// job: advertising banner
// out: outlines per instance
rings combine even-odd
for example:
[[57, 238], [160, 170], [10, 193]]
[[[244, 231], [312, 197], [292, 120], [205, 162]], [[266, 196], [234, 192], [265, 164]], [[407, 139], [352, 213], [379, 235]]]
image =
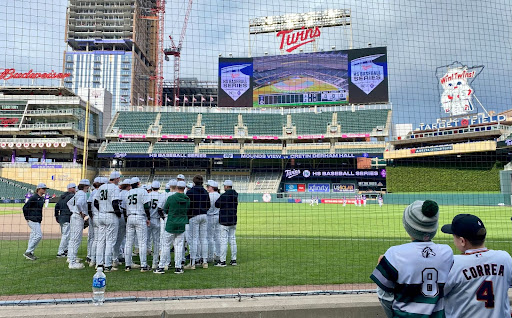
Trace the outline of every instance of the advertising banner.
[[285, 187], [285, 192], [298, 192], [297, 184], [286, 184]]
[[302, 178], [306, 179], [311, 178], [332, 178], [336, 177], [347, 178], [386, 178], [386, 169], [372, 170], [316, 170], [286, 169], [283, 174], [285, 179]]
[[306, 192], [306, 185], [304, 184], [298, 184], [297, 187], [297, 191], [300, 192]]
[[385, 47], [363, 49], [281, 55], [277, 56], [263, 56], [254, 58], [254, 80], [253, 107], [264, 107], [322, 105], [341, 105], [351, 103], [359, 104], [370, 103], [384, 103], [389, 101], [388, 92], [387, 51]]
[[355, 184], [351, 183], [333, 183], [332, 186], [332, 192], [341, 193], [348, 193], [355, 192], [356, 188], [355, 189]]
[[253, 62], [252, 58], [219, 58], [218, 99], [218, 105], [228, 107], [249, 107], [252, 105], [253, 91]]
[[328, 183], [309, 183], [308, 186], [308, 192], [317, 192], [326, 193], [330, 192], [330, 184]]

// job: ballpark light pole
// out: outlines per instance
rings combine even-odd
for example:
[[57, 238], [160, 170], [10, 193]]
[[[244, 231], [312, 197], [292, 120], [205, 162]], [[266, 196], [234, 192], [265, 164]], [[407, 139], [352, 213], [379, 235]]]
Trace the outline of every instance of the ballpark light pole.
[[305, 27], [332, 27], [339, 26], [348, 27], [349, 31], [349, 49], [353, 48], [351, 13], [351, 9], [329, 9], [327, 10], [303, 13], [280, 15], [282, 16], [271, 16], [249, 19], [249, 58], [252, 54], [251, 41], [251, 35], [279, 32], [285, 30], [299, 30]]
[[85, 179], [86, 177], [87, 166], [88, 148], [88, 133], [89, 117], [90, 97], [90, 89], [89, 87], [86, 105], [85, 128], [84, 141], [83, 161], [82, 172], [82, 177], [80, 178]]

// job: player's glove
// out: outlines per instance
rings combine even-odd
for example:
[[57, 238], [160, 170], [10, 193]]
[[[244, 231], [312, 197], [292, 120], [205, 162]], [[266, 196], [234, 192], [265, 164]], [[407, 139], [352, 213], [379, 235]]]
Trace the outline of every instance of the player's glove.
[[85, 220], [84, 223], [84, 227], [82, 228], [87, 229], [85, 228], [89, 227], [89, 220]]

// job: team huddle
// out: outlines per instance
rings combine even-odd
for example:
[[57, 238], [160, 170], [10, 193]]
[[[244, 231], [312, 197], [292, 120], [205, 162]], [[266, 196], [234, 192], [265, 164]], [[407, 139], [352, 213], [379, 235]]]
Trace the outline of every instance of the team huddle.
[[451, 224], [444, 225], [441, 229], [442, 232], [453, 235], [454, 246], [463, 254], [454, 256], [450, 246], [443, 244], [436, 244], [432, 242], [438, 228], [439, 209], [436, 202], [428, 200], [424, 201], [415, 201], [404, 210], [403, 219], [403, 226], [413, 242], [391, 247], [380, 258], [371, 278], [378, 286], [378, 297], [388, 317], [437, 317], [460, 318], [471, 317], [502, 318], [511, 316], [508, 290], [512, 283], [512, 258], [506, 251], [490, 250], [485, 247], [486, 229], [482, 221], [476, 216], [469, 214], [460, 214], [455, 216]]
[[[208, 180], [206, 190], [203, 184], [203, 177], [198, 175], [193, 178], [193, 183], [186, 184], [185, 177], [181, 174], [167, 183], [164, 192], [160, 192], [160, 183], [156, 180], [149, 186], [142, 186], [139, 178], [135, 177], [121, 181], [119, 172], [112, 172], [109, 178], [97, 177], [91, 186], [89, 179], [81, 179], [77, 187], [74, 183], [68, 184], [68, 191], [62, 195], [55, 207], [55, 217], [61, 228], [62, 237], [57, 254], [58, 258], [67, 258], [69, 269], [81, 269], [86, 267], [77, 256], [84, 229], [89, 227], [87, 245], [87, 262], [90, 267], [103, 267], [105, 272], [116, 271], [120, 263], [125, 263], [125, 272], [139, 267], [141, 272], [149, 272], [148, 254], [152, 255], [152, 269], [155, 274], [163, 274], [168, 270], [171, 263], [171, 249], [174, 249], [174, 266], [176, 274], [182, 274], [184, 269], [195, 269], [196, 265], [208, 269], [208, 262], [220, 267], [226, 267], [228, 243], [231, 249], [231, 258], [230, 265], [237, 266], [236, 226], [237, 220], [238, 194], [233, 188], [232, 180], [224, 180], [224, 193], [220, 193], [219, 184], [213, 180]], [[47, 187], [41, 183], [33, 196], [28, 199], [23, 208], [24, 215], [31, 230], [28, 247], [24, 255], [29, 261], [38, 259], [33, 253], [42, 236], [41, 226], [44, 197]], [[133, 253], [138, 250], [140, 264], [133, 263]], [[190, 262], [185, 266], [186, 257], [190, 257]], [[188, 247], [189, 255], [185, 256]]]

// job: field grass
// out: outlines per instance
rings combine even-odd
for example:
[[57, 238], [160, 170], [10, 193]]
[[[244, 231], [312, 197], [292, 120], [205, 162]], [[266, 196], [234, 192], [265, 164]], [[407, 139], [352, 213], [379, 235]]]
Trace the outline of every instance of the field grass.
[[[183, 275], [166, 274], [162, 276], [149, 273], [119, 271], [107, 274], [108, 291], [130, 291], [175, 289], [259, 287], [274, 286], [367, 283], [378, 258], [390, 246], [408, 242], [408, 237], [402, 226], [403, 205], [385, 205], [381, 208], [377, 205], [362, 207], [331, 205], [310, 206], [306, 204], [286, 204], [242, 203], [239, 209], [239, 221], [237, 229], [238, 257], [239, 267], [199, 269], [188, 271]], [[78, 292], [89, 292], [94, 269], [72, 271], [67, 268], [65, 260], [55, 258], [59, 240], [43, 240], [34, 253], [41, 258], [35, 262], [25, 260], [22, 256], [28, 241], [5, 241], [0, 241], [0, 295]], [[488, 248], [510, 250], [512, 245], [511, 209], [506, 207], [442, 206], [440, 224], [449, 223], [457, 213], [472, 213], [480, 216], [488, 229]], [[439, 232], [434, 241], [453, 245], [451, 236]], [[78, 256], [85, 258], [86, 247], [83, 243]]]

